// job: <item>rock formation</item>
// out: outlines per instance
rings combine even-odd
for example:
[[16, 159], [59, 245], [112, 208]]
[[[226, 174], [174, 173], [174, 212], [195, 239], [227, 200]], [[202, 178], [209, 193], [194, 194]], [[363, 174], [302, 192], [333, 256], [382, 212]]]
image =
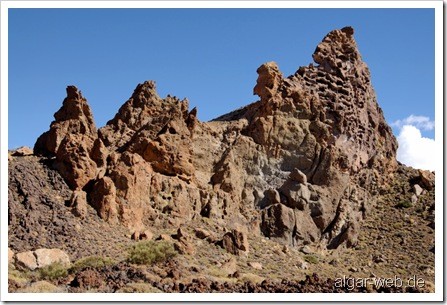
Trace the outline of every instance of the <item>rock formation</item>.
[[227, 224], [248, 228], [251, 234], [261, 234], [289, 246], [299, 246], [311, 243], [326, 248], [355, 245], [358, 231], [373, 204], [378, 185], [384, 183], [397, 166], [396, 155], [397, 143], [378, 106], [367, 66], [362, 60], [353, 37], [353, 28], [347, 27], [329, 33], [317, 47], [313, 55], [315, 64], [299, 68], [295, 74], [285, 78], [274, 61], [261, 65], [257, 71], [259, 75], [254, 92], [261, 100], [209, 122], [199, 122], [196, 109], [189, 111], [188, 101], [169, 96], [165, 98], [158, 97], [154, 82], [148, 81], [138, 85], [130, 98], [107, 125], [97, 130], [87, 101], [75, 87], [69, 86], [62, 108], [56, 114], [49, 131], [40, 136], [34, 148], [35, 154], [53, 158], [54, 165], [73, 192], [71, 203], [75, 215], [86, 217], [85, 202], [94, 208], [102, 219], [128, 227], [136, 236], [148, 228], [177, 228], [199, 217], [208, 218], [227, 230], [222, 242], [224, 248], [235, 254], [249, 250], [246, 238]]

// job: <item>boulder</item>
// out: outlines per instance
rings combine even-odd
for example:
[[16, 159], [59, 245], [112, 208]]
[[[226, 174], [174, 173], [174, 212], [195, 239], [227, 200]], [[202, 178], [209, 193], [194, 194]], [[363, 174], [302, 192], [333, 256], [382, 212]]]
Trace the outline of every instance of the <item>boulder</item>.
[[8, 264], [13, 264], [15, 259], [15, 254], [8, 246]]
[[418, 184], [414, 184], [413, 186], [413, 190], [416, 196], [420, 196], [422, 194], [423, 190]]
[[308, 243], [316, 242], [320, 236], [320, 229], [315, 224], [308, 212], [290, 208], [282, 204], [275, 204], [262, 211], [262, 218], [261, 227], [262, 233], [266, 236], [291, 246], [296, 246]]
[[181, 227], [177, 229], [177, 233], [175, 235], [171, 236], [178, 241], [174, 243], [174, 247], [176, 251], [177, 251], [181, 254], [187, 254], [191, 255], [195, 254], [196, 249], [195, 248], [189, 235], [184, 228]]
[[226, 275], [230, 276], [235, 274], [238, 270], [237, 263], [236, 259], [232, 258], [230, 258], [222, 264], [220, 268]]
[[195, 234], [197, 238], [201, 239], [205, 239], [211, 235], [212, 234], [208, 231], [204, 229], [200, 228], [196, 228], [195, 230]]
[[289, 176], [289, 177], [291, 180], [301, 184], [306, 184], [307, 182], [307, 176], [302, 172], [298, 169], [296, 168], [294, 169], [293, 169]]
[[419, 174], [420, 186], [429, 191], [433, 189], [435, 182], [435, 174], [427, 170], [419, 170]]
[[25, 146], [23, 146], [19, 148], [12, 152], [12, 156], [26, 156], [33, 155], [33, 153], [34, 153], [32, 148]]
[[263, 267], [262, 263], [256, 262], [249, 262], [248, 265], [249, 266], [253, 268], [258, 270], [262, 270], [263, 268]]
[[87, 214], [87, 194], [85, 191], [79, 190], [74, 190], [70, 199], [70, 206], [72, 207], [72, 211], [74, 215], [81, 218], [85, 218]]
[[249, 246], [246, 229], [239, 227], [229, 232], [225, 233], [221, 241], [220, 240], [220, 245], [231, 254], [238, 255], [247, 254], [249, 250]]
[[16, 254], [16, 266], [22, 269], [34, 270], [39, 267], [37, 261], [36, 257], [32, 251], [27, 251], [25, 252], [21, 252]]
[[70, 260], [69, 256], [63, 251], [59, 249], [49, 249], [41, 248], [43, 249], [38, 249], [34, 251], [34, 255], [36, 258], [38, 268], [42, 268], [50, 265], [55, 263], [59, 263], [65, 266], [69, 267], [71, 263]]

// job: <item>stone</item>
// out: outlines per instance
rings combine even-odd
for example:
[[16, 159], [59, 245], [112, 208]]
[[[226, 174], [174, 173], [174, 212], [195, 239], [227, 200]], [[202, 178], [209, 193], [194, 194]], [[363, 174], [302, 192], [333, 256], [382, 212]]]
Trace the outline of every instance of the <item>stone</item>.
[[170, 235], [166, 234], [160, 234], [155, 240], [172, 241], [172, 237]]
[[230, 253], [236, 255], [247, 254], [249, 250], [249, 247], [246, 229], [239, 226], [238, 227], [229, 232], [225, 233], [222, 239], [219, 243], [222, 247]]
[[348, 270], [355, 273], [356, 272], [358, 272], [358, 268], [354, 267], [350, 267]]
[[262, 263], [256, 262], [249, 262], [248, 265], [253, 268], [258, 270], [262, 270], [263, 268], [263, 267]]
[[196, 251], [195, 247], [192, 242], [190, 237], [186, 230], [182, 227], [179, 227], [176, 234], [172, 235], [172, 239], [173, 238], [179, 242], [174, 242], [174, 247], [176, 251], [177, 251], [181, 254], [185, 254], [194, 255]]
[[416, 196], [420, 196], [422, 194], [423, 190], [418, 184], [414, 184], [413, 186], [413, 190]]
[[307, 262], [299, 260], [300, 261], [298, 261], [295, 263], [297, 268], [304, 270], [310, 269], [309, 268], [309, 266]]
[[435, 174], [427, 170], [419, 170], [419, 174], [420, 186], [429, 191], [433, 189], [435, 181]]
[[71, 264], [69, 256], [63, 250], [57, 249], [49, 249], [41, 248], [43, 249], [38, 249], [34, 251], [34, 254], [36, 258], [38, 268], [42, 268], [50, 265], [55, 263], [59, 263], [67, 267], [69, 267]]
[[239, 249], [236, 247], [235, 240], [234, 236], [232, 232], [227, 232], [223, 237], [221, 241], [222, 248], [226, 250], [228, 252], [235, 255], [239, 255]]
[[196, 249], [194, 245], [188, 240], [182, 240], [178, 242], [175, 242], [174, 245], [174, 249], [181, 254], [193, 255], [196, 253]]
[[236, 259], [232, 258], [230, 258], [221, 265], [220, 269], [228, 275], [232, 275], [234, 274], [238, 271]]
[[298, 183], [302, 184], [306, 184], [307, 182], [307, 176], [302, 172], [298, 169], [296, 168], [294, 169], [293, 169], [289, 176], [289, 177], [292, 181], [296, 181]]
[[134, 231], [131, 235], [131, 237], [130, 235], [131, 240], [135, 240], [136, 241], [140, 240], [140, 232], [138, 231]]
[[208, 231], [204, 229], [200, 228], [196, 228], [195, 231], [195, 236], [200, 239], [205, 239], [211, 235], [212, 234]]
[[295, 216], [293, 209], [289, 208], [282, 204], [278, 203], [270, 206], [262, 211], [261, 231], [265, 236], [270, 238], [272, 237], [277, 238], [284, 239], [289, 243], [287, 244], [292, 244], [292, 236], [296, 221]]
[[14, 251], [12, 251], [8, 246], [8, 264], [13, 264], [15, 259], [15, 255]]
[[154, 236], [154, 235], [150, 230], [146, 230], [142, 232], [139, 237], [140, 240], [152, 240]]
[[254, 88], [254, 94], [258, 95], [262, 99], [267, 99], [273, 96], [277, 91], [282, 79], [282, 74], [279, 70], [278, 65], [274, 62], [269, 62], [262, 65], [257, 69], [258, 77], [256, 86]]
[[37, 260], [33, 252], [31, 251], [27, 251], [25, 252], [21, 252], [16, 254], [16, 266], [19, 268], [23, 269], [34, 270], [38, 267]]
[[269, 203], [273, 204], [274, 203], [280, 203], [281, 201], [280, 196], [278, 191], [274, 189], [267, 189], [264, 193], [264, 195], [269, 202]]
[[74, 215], [81, 218], [85, 218], [87, 214], [87, 194], [85, 191], [79, 190], [74, 190], [70, 199], [70, 206], [72, 207], [72, 211]]
[[111, 223], [115, 223], [118, 222], [118, 205], [116, 201], [116, 187], [113, 181], [110, 177], [105, 176], [94, 183], [91, 193], [90, 204], [97, 212], [102, 219]]
[[302, 253], [306, 254], [310, 254], [312, 253], [311, 249], [307, 246], [303, 246], [300, 250]]
[[180, 227], [177, 230], [177, 232], [173, 238], [179, 240], [185, 239], [189, 239], [189, 235], [184, 228]]
[[414, 193], [411, 197], [411, 203], [413, 204], [417, 203], [418, 199], [417, 195], [415, 194]]
[[242, 226], [236, 226], [236, 228], [232, 231], [233, 233], [235, 244], [238, 249], [242, 251], [247, 252], [249, 251], [248, 232], [246, 228]]
[[33, 149], [29, 147], [25, 146], [23, 146], [19, 148], [12, 152], [12, 156], [29, 156], [34, 154]]

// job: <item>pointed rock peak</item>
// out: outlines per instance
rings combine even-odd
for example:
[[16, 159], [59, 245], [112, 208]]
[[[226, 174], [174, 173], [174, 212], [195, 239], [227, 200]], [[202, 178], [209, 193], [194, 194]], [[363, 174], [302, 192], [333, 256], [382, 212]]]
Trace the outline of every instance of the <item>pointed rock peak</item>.
[[283, 76], [275, 62], [267, 62], [259, 67], [257, 70], [258, 76], [257, 83], [254, 89], [254, 94], [260, 96], [261, 100], [268, 99], [274, 95], [277, 91], [280, 84], [283, 78]]
[[[54, 115], [56, 122], [66, 121], [69, 120], [80, 121], [84, 127], [85, 131], [88, 133], [96, 132], [96, 128], [94, 122], [92, 112], [88, 103], [86, 99], [82, 95], [81, 91], [74, 86], [67, 86], [66, 90], [67, 92], [67, 96], [64, 100], [62, 106]], [[81, 129], [74, 131], [77, 132], [83, 132], [81, 127]], [[73, 124], [78, 125], [78, 122]]]
[[156, 90], [156, 85], [155, 81], [153, 81], [149, 80], [142, 83], [138, 84], [134, 91], [132, 95], [132, 98], [140, 97], [144, 97], [143, 96], [147, 98], [152, 96], [156, 96], [158, 97]]
[[354, 29], [351, 26], [347, 26], [341, 29], [341, 31], [345, 33], [350, 39], [351, 35], [352, 37], [354, 33]]
[[77, 87], [72, 85], [71, 86], [67, 86], [66, 90], [67, 94], [67, 98], [70, 99], [84, 99], [82, 95], [81, 91], [79, 91]]
[[353, 63], [361, 59], [360, 55], [358, 51], [356, 42], [353, 36], [354, 30], [352, 27], [348, 26], [339, 30], [335, 30], [328, 33], [317, 47], [313, 55], [313, 58], [315, 62], [321, 65], [325, 68], [331, 68], [333, 69], [340, 68], [342, 62], [351, 62]]
[[54, 115], [55, 120], [50, 124], [50, 129], [39, 137], [34, 147], [36, 154], [42, 155], [55, 156], [62, 141], [69, 135], [80, 135], [92, 138], [92, 139], [96, 138], [97, 129], [96, 128], [91, 110], [86, 100], [75, 86], [68, 86], [66, 90], [67, 92], [67, 96], [64, 100], [62, 106]]
[[142, 84], [138, 84], [134, 92], [154, 91], [156, 90], [156, 85], [155, 81], [148, 80], [148, 81], [143, 82]]

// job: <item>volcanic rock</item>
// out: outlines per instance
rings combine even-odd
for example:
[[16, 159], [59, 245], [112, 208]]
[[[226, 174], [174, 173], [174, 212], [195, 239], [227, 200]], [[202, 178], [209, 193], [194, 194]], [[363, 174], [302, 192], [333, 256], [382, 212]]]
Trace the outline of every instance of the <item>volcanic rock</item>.
[[42, 268], [50, 265], [55, 263], [59, 263], [67, 267], [69, 267], [71, 263], [70, 262], [69, 256], [63, 251], [59, 249], [38, 249], [34, 251], [35, 258], [36, 257], [38, 268]]
[[25, 252], [21, 252], [16, 254], [16, 263], [17, 267], [31, 270], [35, 270], [38, 266], [36, 258], [33, 252], [31, 251], [27, 251]]
[[419, 177], [420, 185], [427, 190], [432, 190], [434, 186], [435, 182], [435, 174], [427, 170], [419, 170]]
[[86, 183], [95, 177], [97, 165], [91, 158], [91, 153], [93, 149], [93, 145], [97, 136], [97, 132], [92, 113], [87, 101], [79, 90], [74, 86], [67, 86], [67, 97], [64, 99], [62, 107], [54, 114], [55, 121], [50, 124], [50, 130], [41, 135], [38, 139], [34, 147], [35, 154], [52, 157], [56, 157], [55, 166], [72, 189], [78, 189], [84, 187]]
[[12, 156], [26, 156], [33, 155], [33, 149], [30, 148], [26, 146], [23, 146], [19, 148], [12, 152]]
[[13, 263], [15, 258], [15, 254], [14, 251], [12, 251], [8, 246], [8, 264], [9, 264]]
[[72, 211], [75, 216], [83, 218], [87, 215], [87, 193], [81, 190], [74, 190], [70, 199], [70, 206], [73, 208]]
[[[257, 82], [253, 91], [260, 100], [209, 122], [199, 122], [196, 109], [189, 111], [188, 101], [169, 96], [162, 98], [157, 94], [155, 82], [147, 81], [137, 86], [131, 96], [105, 126], [96, 131], [90, 108], [81, 93], [73, 86], [67, 87], [67, 96], [50, 127], [37, 141], [34, 150], [36, 154], [54, 158], [54, 166], [77, 196], [73, 195], [74, 206], [82, 206], [83, 198], [81, 190], [87, 194], [87, 203], [95, 209], [100, 217], [109, 223], [118, 223], [139, 234], [147, 227], [178, 228], [195, 219], [208, 218], [226, 231], [227, 223], [237, 223], [247, 228], [255, 235], [261, 233], [291, 247], [314, 243], [329, 248], [355, 245], [361, 223], [376, 199], [370, 195], [387, 183], [397, 166], [396, 155], [397, 143], [377, 103], [368, 68], [362, 60], [354, 38], [354, 29], [347, 27], [329, 33], [317, 47], [313, 55], [315, 64], [299, 68], [295, 74], [285, 78], [274, 61], [259, 66]], [[247, 233], [236, 229], [227, 231], [220, 242], [230, 253], [239, 254], [248, 251]], [[430, 182], [421, 182], [424, 187], [430, 187]], [[432, 181], [424, 175], [423, 181]], [[82, 208], [76, 214], [83, 215]], [[182, 240], [176, 247], [181, 248]]]

